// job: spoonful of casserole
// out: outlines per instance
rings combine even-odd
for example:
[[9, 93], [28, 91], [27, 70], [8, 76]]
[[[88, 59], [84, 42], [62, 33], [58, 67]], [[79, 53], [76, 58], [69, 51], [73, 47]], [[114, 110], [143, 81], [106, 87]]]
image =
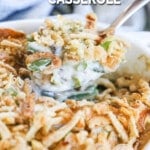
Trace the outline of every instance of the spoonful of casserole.
[[46, 20], [44, 26], [40, 28], [38, 32], [34, 32], [28, 36], [28, 48], [29, 54], [26, 58], [26, 65], [28, 69], [31, 73], [31, 77], [36, 86], [42, 91], [49, 91], [57, 93], [66, 91], [75, 90], [84, 90], [95, 82], [102, 75], [116, 70], [119, 65], [122, 61], [125, 53], [126, 45], [121, 39], [117, 37], [112, 35], [103, 39], [99, 38], [97, 27], [97, 19], [94, 14], [90, 14], [86, 16], [86, 24], [79, 21], [71, 20], [64, 18], [60, 16], [55, 20]]

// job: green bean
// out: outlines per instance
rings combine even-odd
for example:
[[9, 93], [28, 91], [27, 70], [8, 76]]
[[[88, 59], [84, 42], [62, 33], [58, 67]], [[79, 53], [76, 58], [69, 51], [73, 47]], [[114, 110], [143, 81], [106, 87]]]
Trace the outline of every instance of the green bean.
[[112, 42], [113, 41], [107, 41], [101, 44], [101, 45], [107, 52], [109, 48], [109, 47]]
[[91, 86], [89, 87], [84, 91], [74, 92], [70, 93], [72, 94], [67, 98], [71, 99], [80, 100], [85, 99], [90, 100], [94, 98], [98, 93], [98, 91], [96, 87], [95, 86]]
[[37, 60], [28, 65], [28, 69], [32, 71], [39, 71], [44, 67], [45, 67], [49, 64], [51, 63], [51, 59], [40, 59], [38, 60]]
[[60, 101], [64, 101], [68, 99], [72, 99], [80, 101], [79, 100], [87, 99], [85, 100], [93, 100], [98, 93], [97, 87], [95, 86], [91, 86], [89, 87], [84, 91], [73, 91], [69, 90], [69, 91], [58, 92], [58, 93], [50, 91], [42, 91], [41, 94], [42, 95], [55, 98], [56, 100]]

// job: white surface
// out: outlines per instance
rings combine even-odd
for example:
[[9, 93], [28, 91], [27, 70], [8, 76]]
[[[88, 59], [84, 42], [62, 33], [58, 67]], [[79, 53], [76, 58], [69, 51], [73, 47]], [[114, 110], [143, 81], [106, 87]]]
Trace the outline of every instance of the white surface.
[[[117, 74], [122, 74], [131, 73], [138, 74], [149, 79], [150, 81], [150, 67], [148, 69], [145, 62], [145, 61], [146, 60], [140, 56], [143, 56], [147, 58], [149, 65], [150, 65], [150, 32], [118, 32], [117, 34], [119, 35], [125, 39], [129, 42], [130, 42], [131, 46], [127, 52], [126, 57], [126, 63], [123, 63], [120, 67], [117, 72]], [[13, 28], [25, 31], [27, 33], [29, 33], [37, 30], [39, 26], [43, 23], [44, 19], [37, 19], [35, 20], [26, 20], [18, 21], [6, 22], [0, 23], [0, 27], [4, 27]], [[82, 17], [75, 15], [71, 15], [66, 17], [77, 19], [83, 19]], [[150, 150], [150, 144], [148, 144], [145, 149], [146, 150]], [[103, 28], [104, 26], [105, 25], [100, 26]], [[52, 17], [53, 19], [55, 18], [53, 17]], [[142, 58], [140, 59], [139, 59], [140, 57]]]

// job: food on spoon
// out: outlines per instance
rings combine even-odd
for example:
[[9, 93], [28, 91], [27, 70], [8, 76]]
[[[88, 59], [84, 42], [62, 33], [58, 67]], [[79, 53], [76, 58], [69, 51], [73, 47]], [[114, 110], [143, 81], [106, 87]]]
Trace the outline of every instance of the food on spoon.
[[[26, 65], [31, 72], [31, 77], [35, 84], [43, 91], [60, 92], [69, 90], [73, 90], [82, 88], [84, 89], [95, 82], [99, 77], [106, 73], [111, 72], [116, 70], [122, 61], [125, 53], [126, 45], [122, 40], [117, 37], [113, 35], [105, 38], [98, 42], [99, 37], [98, 35], [98, 31], [96, 28], [96, 18], [93, 14], [89, 14], [86, 19], [86, 23], [81, 23], [83, 22], [64, 18], [60, 16], [55, 20], [46, 20], [44, 26], [39, 29], [39, 31], [33, 33], [28, 36], [28, 51], [32, 53], [26, 57]], [[32, 63], [28, 59], [33, 59]]]

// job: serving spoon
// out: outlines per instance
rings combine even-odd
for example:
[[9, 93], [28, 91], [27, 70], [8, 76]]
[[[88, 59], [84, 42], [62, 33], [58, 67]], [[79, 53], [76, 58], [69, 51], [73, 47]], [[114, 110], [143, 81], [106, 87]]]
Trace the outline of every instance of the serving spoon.
[[134, 0], [136, 1], [132, 1], [134, 2], [132, 3], [127, 7], [126, 7], [122, 13], [117, 17], [109, 27], [105, 29], [100, 31], [99, 34], [100, 37], [104, 37], [110, 34], [114, 34], [115, 30], [121, 26], [123, 24], [136, 12], [141, 8], [147, 4], [149, 1], [150, 3], [150, 0]]
[[[126, 21], [138, 10], [149, 2], [150, 2], [150, 0], [135, 0], [132, 4], [127, 7], [117, 18], [109, 27], [99, 32], [99, 36], [103, 38], [110, 34], [114, 34], [115, 30], [119, 27]], [[62, 101], [68, 98], [72, 98], [79, 99], [85, 97], [86, 97], [87, 100], [89, 96], [90, 97], [92, 96], [90, 95], [95, 95], [97, 91], [96, 91], [93, 86], [82, 91], [70, 90], [59, 92], [50, 91], [42, 90], [41, 93], [43, 95], [52, 97], [61, 101]]]

